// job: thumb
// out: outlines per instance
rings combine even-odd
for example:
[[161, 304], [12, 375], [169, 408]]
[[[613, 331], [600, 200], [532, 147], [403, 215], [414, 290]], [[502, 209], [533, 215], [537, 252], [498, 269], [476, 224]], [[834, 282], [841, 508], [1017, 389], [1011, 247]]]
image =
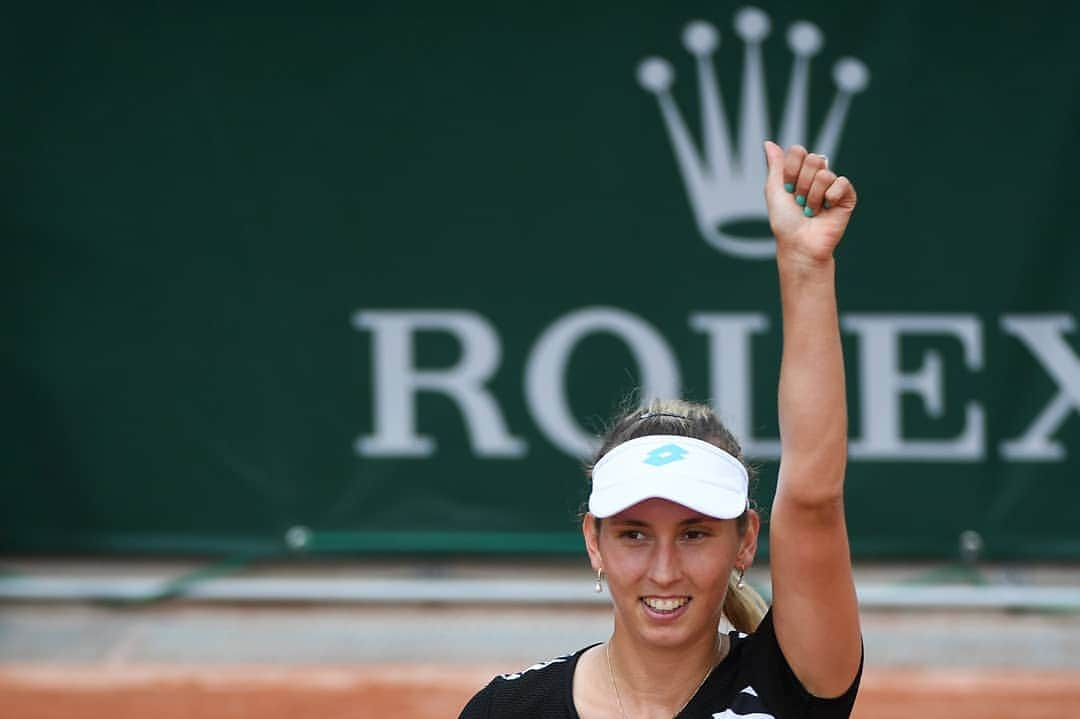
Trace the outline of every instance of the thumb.
[[766, 183], [766, 191], [774, 191], [781, 188], [783, 184], [784, 152], [782, 148], [774, 142], [766, 140], [764, 143], [764, 149], [768, 171]]

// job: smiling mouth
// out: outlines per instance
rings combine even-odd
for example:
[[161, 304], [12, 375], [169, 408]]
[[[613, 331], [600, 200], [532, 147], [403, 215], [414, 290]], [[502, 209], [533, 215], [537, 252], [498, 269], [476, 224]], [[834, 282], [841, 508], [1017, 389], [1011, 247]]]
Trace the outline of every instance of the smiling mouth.
[[672, 614], [683, 608], [691, 601], [690, 597], [661, 598], [655, 597], [642, 597], [641, 600], [649, 609], [660, 614]]

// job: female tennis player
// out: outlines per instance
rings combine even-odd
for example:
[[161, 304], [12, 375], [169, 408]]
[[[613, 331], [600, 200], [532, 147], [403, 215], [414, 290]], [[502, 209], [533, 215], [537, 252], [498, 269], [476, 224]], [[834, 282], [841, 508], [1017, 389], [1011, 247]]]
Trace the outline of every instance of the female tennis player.
[[[742, 575], [754, 559], [760, 523], [750, 497], [752, 473], [735, 440], [705, 405], [659, 401], [616, 420], [591, 467], [591, 492], [582, 531], [598, 584], [605, 577], [614, 604], [614, 629], [608, 641], [495, 680], [473, 697], [460, 716], [464, 719], [645, 719], [754, 717], [758, 719], [843, 719], [851, 713], [862, 666], [862, 644], [843, 508], [843, 483], [846, 461], [846, 399], [835, 290], [834, 253], [857, 202], [853, 184], [829, 170], [827, 159], [796, 145], [785, 151], [771, 141], [764, 145], [768, 168], [765, 194], [776, 250], [783, 319], [783, 351], [779, 382], [781, 456], [778, 485], [769, 520], [772, 605], [759, 611], [742, 586]], [[735, 630], [717, 631], [727, 621]]]

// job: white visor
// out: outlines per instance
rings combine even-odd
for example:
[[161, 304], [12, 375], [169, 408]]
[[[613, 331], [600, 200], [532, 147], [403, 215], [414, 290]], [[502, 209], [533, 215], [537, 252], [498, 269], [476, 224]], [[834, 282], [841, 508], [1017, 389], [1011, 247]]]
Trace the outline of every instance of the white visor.
[[593, 468], [589, 510], [595, 517], [609, 517], [648, 498], [661, 498], [677, 503], [714, 518], [728, 519], [740, 516], [748, 507], [748, 473], [740, 461], [715, 445], [698, 439], [672, 435], [648, 435], [625, 442], [606, 453]]

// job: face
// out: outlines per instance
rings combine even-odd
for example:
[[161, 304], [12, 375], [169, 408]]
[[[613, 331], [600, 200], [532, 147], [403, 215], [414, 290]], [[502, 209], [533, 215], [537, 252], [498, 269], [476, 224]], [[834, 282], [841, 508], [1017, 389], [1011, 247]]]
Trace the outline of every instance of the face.
[[604, 520], [598, 534], [592, 516], [587, 514], [583, 526], [587, 546], [594, 569], [603, 568], [615, 606], [616, 627], [657, 647], [678, 647], [715, 634], [730, 574], [734, 566], [748, 567], [754, 557], [759, 517], [752, 511], [746, 530], [740, 535], [735, 519], [715, 519], [673, 502], [656, 498], [646, 500]]

